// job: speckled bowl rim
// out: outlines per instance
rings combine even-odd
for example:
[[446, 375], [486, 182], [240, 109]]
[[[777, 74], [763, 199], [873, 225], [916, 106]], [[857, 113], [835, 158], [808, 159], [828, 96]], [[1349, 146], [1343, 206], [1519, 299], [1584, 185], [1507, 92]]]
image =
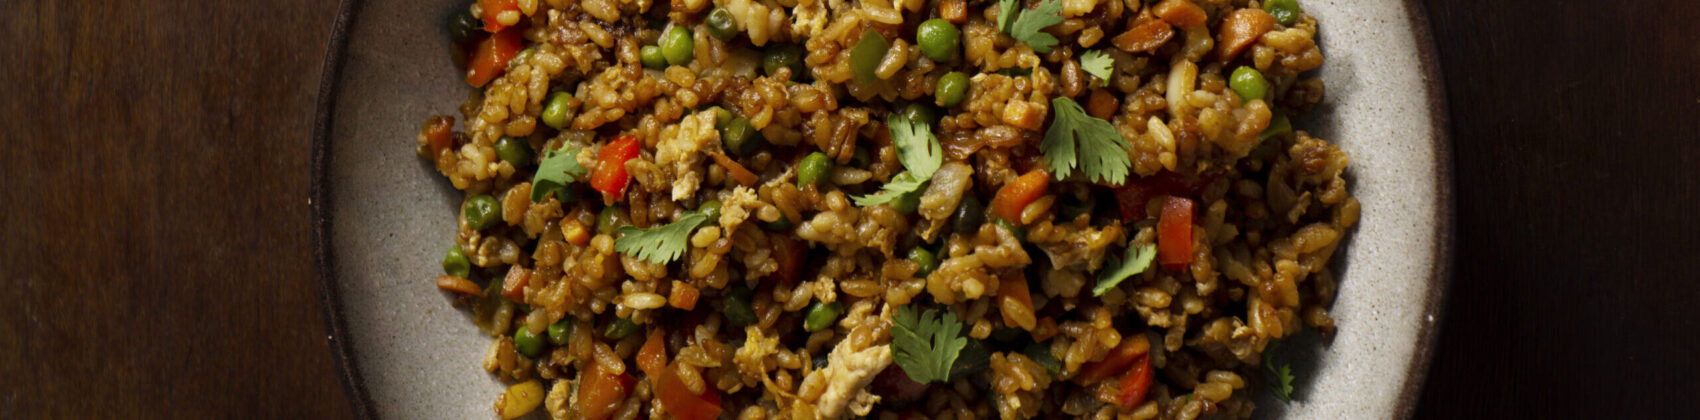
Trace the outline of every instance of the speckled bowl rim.
[[[334, 213], [334, 204], [329, 201], [331, 184], [328, 179], [331, 155], [331, 137], [336, 94], [347, 55], [348, 36], [364, 1], [360, 0], [343, 0], [339, 4], [322, 68], [312, 135], [310, 201], [313, 255], [320, 307], [328, 334], [326, 339], [354, 414], [361, 419], [377, 418], [376, 409], [360, 371], [348, 330], [334, 268], [335, 262], [331, 247], [330, 221]], [[1420, 75], [1430, 82], [1426, 100], [1429, 110], [1435, 160], [1434, 176], [1436, 191], [1433, 261], [1423, 305], [1424, 312], [1435, 316], [1435, 320], [1420, 327], [1413, 355], [1407, 366], [1405, 380], [1400, 388], [1396, 410], [1401, 418], [1408, 419], [1414, 415], [1426, 379], [1444, 313], [1446, 291], [1450, 288], [1455, 206], [1452, 192], [1453, 156], [1451, 150], [1451, 130], [1445, 98], [1445, 85], [1440, 69], [1426, 9], [1418, 0], [1403, 0], [1417, 51]]]

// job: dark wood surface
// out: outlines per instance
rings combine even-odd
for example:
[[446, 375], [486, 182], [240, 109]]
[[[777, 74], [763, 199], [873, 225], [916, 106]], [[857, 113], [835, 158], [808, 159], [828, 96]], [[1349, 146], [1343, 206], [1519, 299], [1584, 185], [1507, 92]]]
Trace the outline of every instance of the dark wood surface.
[[[0, 418], [227, 417], [338, 418], [352, 415], [332, 362], [312, 276], [308, 208], [310, 127], [336, 0], [157, 2], [0, 0], [0, 168], [0, 282]], [[1427, 0], [1448, 89], [1456, 161], [1457, 235], [1455, 277], [1419, 418], [1683, 418], [1700, 400], [1700, 340], [1693, 311], [1700, 303], [1700, 148], [1700, 1], [1662, 0], [1635, 3]]]

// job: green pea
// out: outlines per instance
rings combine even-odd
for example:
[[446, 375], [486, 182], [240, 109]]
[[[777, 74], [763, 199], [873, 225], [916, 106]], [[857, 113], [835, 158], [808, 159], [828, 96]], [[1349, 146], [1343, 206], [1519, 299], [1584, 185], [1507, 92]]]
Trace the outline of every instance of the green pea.
[[1257, 100], [1265, 99], [1269, 85], [1263, 74], [1254, 68], [1246, 66], [1241, 66], [1234, 70], [1230, 76], [1229, 87], [1240, 96], [1242, 103]]
[[665, 69], [668, 65], [666, 58], [662, 51], [661, 47], [653, 45], [647, 45], [640, 48], [640, 61], [645, 68], [658, 70]]
[[446, 274], [463, 278], [470, 278], [471, 270], [471, 263], [459, 245], [454, 245], [447, 253], [441, 263], [442, 267]]
[[566, 345], [573, 329], [573, 325], [570, 321], [571, 318], [564, 318], [546, 327], [546, 331], [550, 341], [557, 346], [562, 346]]
[[470, 198], [463, 205], [464, 218], [467, 225], [476, 230], [485, 228], [493, 224], [500, 219], [502, 211], [499, 201], [489, 195], [479, 195]]
[[1294, 24], [1298, 18], [1301, 9], [1296, 0], [1265, 0], [1262, 5], [1264, 10], [1270, 13], [1282, 26], [1290, 26]]
[[978, 231], [980, 227], [985, 221], [985, 211], [983, 205], [979, 199], [970, 193], [964, 196], [956, 209], [954, 217], [953, 228], [958, 234], [965, 235], [971, 235]]
[[935, 89], [935, 100], [938, 105], [948, 108], [957, 106], [965, 99], [970, 81], [967, 75], [961, 72], [953, 72], [948, 73], [940, 78], [937, 82]]
[[919, 201], [925, 190], [925, 184], [919, 189], [899, 195], [898, 197], [890, 202], [892, 209], [902, 214], [907, 215], [914, 214], [917, 210], [919, 205]]
[[936, 113], [932, 106], [926, 104], [921, 102], [913, 102], [900, 111], [902, 115], [912, 121], [918, 121], [933, 124], [937, 121]]
[[747, 118], [738, 117], [733, 119], [720, 131], [722, 143], [725, 150], [737, 156], [745, 156], [751, 154], [765, 141], [760, 132], [753, 127]]
[[832, 164], [829, 158], [822, 152], [816, 151], [806, 156], [798, 165], [798, 187], [801, 188], [805, 185], [810, 184], [815, 184], [826, 177], [830, 171]]
[[452, 15], [447, 23], [448, 30], [453, 40], [457, 43], [466, 43], [473, 40], [479, 30], [483, 28], [482, 22], [468, 11], [464, 9]]
[[772, 76], [781, 68], [791, 68], [791, 81], [801, 81], [806, 72], [804, 62], [807, 52], [801, 46], [794, 44], [780, 44], [765, 48], [763, 60], [763, 70], [767, 75]]
[[836, 322], [842, 313], [842, 304], [836, 301], [831, 303], [816, 302], [812, 304], [806, 309], [805, 314], [804, 327], [807, 332], [814, 332], [821, 331], [829, 328]]
[[705, 25], [710, 35], [723, 41], [729, 41], [739, 33], [736, 24], [734, 17], [730, 11], [721, 7], [716, 7], [710, 12], [705, 20]]
[[659, 41], [663, 56], [668, 64], [681, 66], [689, 64], [694, 56], [694, 43], [690, 31], [683, 27], [675, 26], [664, 35]]
[[934, 253], [920, 246], [916, 246], [909, 251], [907, 258], [912, 262], [916, 263], [919, 267], [915, 273], [915, 277], [924, 278], [939, 267], [941, 263]]
[[792, 222], [785, 216], [781, 215], [777, 220], [770, 222], [763, 221], [759, 223], [761, 228], [768, 231], [781, 232], [790, 230], [793, 226]]
[[890, 48], [890, 44], [881, 34], [873, 30], [866, 30], [862, 37], [850, 52], [850, 66], [856, 82], [865, 85], [875, 83], [878, 79], [876, 71], [880, 63]]
[[545, 125], [560, 130], [565, 128], [567, 123], [571, 97], [573, 96], [566, 92], [555, 92], [548, 96], [540, 118]]
[[714, 106], [709, 109], [709, 112], [713, 112], [715, 116], [716, 128], [722, 130], [730, 124], [734, 117], [730, 111], [718, 106]]
[[722, 301], [723, 306], [722, 313], [726, 321], [737, 327], [742, 327], [754, 324], [758, 320], [750, 304], [751, 296], [753, 292], [742, 286], [734, 286], [723, 296]]
[[626, 338], [640, 329], [637, 325], [628, 319], [624, 318], [616, 318], [608, 327], [604, 332], [604, 337], [609, 339], [618, 340]]
[[1007, 230], [1018, 240], [1025, 242], [1026, 238], [1026, 233], [1024, 229], [1016, 226], [1011, 222], [1001, 218], [993, 218], [996, 225]]
[[501, 160], [509, 163], [517, 168], [527, 166], [533, 163], [534, 154], [528, 142], [523, 139], [509, 136], [503, 136], [496, 142], [495, 147], [498, 156]]
[[707, 217], [707, 220], [711, 223], [715, 223], [720, 217], [724, 203], [717, 199], [712, 199], [702, 203], [698, 208], [698, 211]]
[[947, 62], [955, 59], [960, 50], [961, 38], [961, 33], [958, 28], [947, 20], [936, 18], [921, 23], [917, 29], [916, 38], [922, 54], [936, 62]]
[[598, 233], [614, 235], [618, 228], [627, 224], [626, 216], [620, 212], [616, 206], [609, 206], [603, 208], [598, 215], [597, 221]]
[[527, 357], [535, 358], [541, 353], [544, 345], [543, 338], [533, 333], [526, 327], [522, 325], [515, 332], [513, 338], [514, 346], [519, 352]]

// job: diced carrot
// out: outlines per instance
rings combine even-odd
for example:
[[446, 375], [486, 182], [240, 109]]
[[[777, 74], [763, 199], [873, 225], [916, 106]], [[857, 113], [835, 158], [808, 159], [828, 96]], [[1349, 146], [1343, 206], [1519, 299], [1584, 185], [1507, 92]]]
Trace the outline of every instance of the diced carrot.
[[483, 292], [477, 284], [465, 278], [449, 275], [442, 275], [437, 278], [436, 283], [440, 289], [465, 295], [474, 296], [479, 295]]
[[1216, 41], [1218, 60], [1223, 63], [1232, 61], [1248, 48], [1259, 38], [1275, 26], [1276, 20], [1272, 15], [1260, 9], [1247, 8], [1236, 10], [1228, 14], [1222, 21]]
[[466, 74], [465, 81], [473, 87], [482, 87], [505, 71], [509, 61], [519, 53], [523, 48], [520, 30], [511, 28], [493, 34], [478, 43]]
[[782, 283], [793, 284], [800, 280], [807, 252], [807, 246], [793, 239], [779, 237], [775, 237], [772, 243], [774, 257], [778, 266], [776, 271], [770, 275], [773, 279]]
[[583, 224], [573, 220], [564, 220], [561, 224], [564, 239], [569, 243], [579, 246], [583, 246], [589, 243], [590, 236], [587, 230]]
[[637, 354], [636, 361], [640, 370], [651, 377], [657, 376], [660, 371], [667, 368], [668, 357], [666, 350], [665, 330], [659, 328], [651, 330], [645, 342]]
[[621, 201], [624, 197], [624, 192], [630, 180], [625, 164], [629, 160], [638, 156], [641, 151], [642, 144], [635, 135], [622, 135], [612, 140], [601, 149], [598, 159], [599, 163], [592, 174], [590, 180], [591, 186], [604, 194], [605, 201]]
[[478, 2], [482, 11], [483, 20], [485, 24], [485, 30], [494, 33], [508, 27], [508, 25], [504, 25], [499, 22], [498, 17], [501, 13], [506, 11], [521, 12], [516, 0], [479, 0]]
[[437, 115], [428, 119], [423, 128], [422, 132], [425, 136], [433, 158], [452, 146], [453, 136], [452, 129], [454, 122], [454, 117], [443, 115]]
[[1191, 29], [1205, 24], [1208, 17], [1204, 10], [1189, 0], [1164, 0], [1153, 7], [1152, 12], [1162, 20], [1182, 29]]
[[1153, 379], [1153, 371], [1150, 361], [1149, 353], [1138, 355], [1131, 365], [1131, 369], [1119, 382], [1120, 391], [1117, 395], [1117, 403], [1125, 410], [1131, 410], [1143, 403]]
[[689, 311], [694, 310], [700, 295], [700, 290], [694, 286], [684, 281], [674, 281], [669, 295], [668, 304], [673, 307]]
[[1193, 237], [1193, 228], [1192, 224], [1194, 204], [1193, 200], [1187, 198], [1170, 196], [1164, 203], [1157, 227], [1158, 241], [1158, 260], [1166, 268], [1176, 271], [1184, 270], [1192, 261]]
[[1034, 341], [1042, 342], [1051, 338], [1057, 335], [1061, 332], [1054, 318], [1049, 316], [1039, 319], [1036, 327], [1032, 331]]
[[1111, 39], [1111, 44], [1124, 51], [1131, 53], [1149, 52], [1161, 46], [1170, 40], [1174, 35], [1174, 30], [1170, 24], [1160, 19], [1146, 17], [1138, 20], [1126, 31]]
[[589, 367], [581, 372], [579, 395], [577, 407], [582, 418], [588, 420], [606, 420], [616, 412], [636, 381], [628, 374], [613, 374], [605, 370], [601, 364], [592, 362]]
[[1096, 118], [1110, 120], [1119, 108], [1119, 100], [1107, 89], [1093, 89], [1089, 95], [1086, 108], [1089, 114]]
[[533, 271], [517, 265], [512, 265], [504, 279], [502, 289], [502, 296], [514, 302], [524, 302], [524, 289], [527, 284]]
[[[998, 295], [999, 299], [999, 308], [1006, 326], [1017, 326], [1028, 331], [1033, 331], [1036, 327], [1036, 320], [1029, 288], [1024, 275], [1017, 271], [1015, 275], [1010, 278], [1000, 279]], [[1017, 317], [1014, 313], [1025, 313], [1025, 316]]]
[[939, 4], [939, 17], [958, 25], [966, 22], [966, 0], [942, 0]]
[[1152, 176], [1135, 179], [1116, 189], [1115, 194], [1122, 217], [1127, 221], [1137, 221], [1146, 217], [1146, 206], [1149, 200], [1167, 195], [1187, 197], [1200, 195], [1203, 189], [1216, 179], [1219, 175], [1191, 176], [1168, 171], [1163, 171]]
[[651, 375], [657, 399], [670, 417], [685, 420], [712, 420], [718, 418], [722, 411], [719, 392], [711, 386], [706, 387], [701, 395], [692, 393], [678, 376], [675, 365], [662, 367], [656, 374]]
[[1114, 377], [1122, 373], [1132, 365], [1138, 357], [1146, 355], [1149, 351], [1150, 343], [1143, 334], [1124, 334], [1119, 345], [1100, 361], [1088, 363], [1081, 366], [1080, 373], [1073, 378], [1075, 382], [1082, 385], [1090, 385], [1103, 380]]
[[727, 170], [728, 174], [735, 180], [745, 187], [752, 187], [759, 182], [759, 177], [731, 158], [721, 153], [710, 153], [710, 155], [717, 163]]
[[991, 204], [992, 210], [994, 215], [1012, 223], [1020, 223], [1020, 214], [1025, 207], [1045, 194], [1047, 190], [1050, 176], [1045, 169], [1034, 169], [1022, 175], [1015, 180], [1003, 186], [995, 195]]

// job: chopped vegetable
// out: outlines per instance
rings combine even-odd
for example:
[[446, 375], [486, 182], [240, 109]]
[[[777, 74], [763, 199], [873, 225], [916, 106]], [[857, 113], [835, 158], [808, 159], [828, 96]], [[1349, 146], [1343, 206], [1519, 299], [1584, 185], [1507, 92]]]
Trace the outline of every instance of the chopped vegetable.
[[[792, 284], [800, 280], [808, 248], [808, 244], [789, 237], [775, 237], [772, 242], [773, 256], [778, 268], [769, 276], [774, 280], [781, 283]], [[777, 223], [782, 222], [788, 227], [790, 222], [783, 215]]]
[[1109, 378], [1115, 377], [1127, 371], [1139, 357], [1147, 355], [1151, 344], [1143, 334], [1126, 334], [1116, 348], [1112, 349], [1102, 360], [1085, 364], [1080, 367], [1080, 373], [1073, 378], [1075, 382], [1082, 385], [1090, 385]]
[[574, 245], [583, 246], [589, 242], [590, 238], [589, 233], [583, 224], [575, 220], [567, 219], [560, 223], [563, 238], [565, 241]]
[[1130, 244], [1125, 252], [1125, 256], [1121, 258], [1111, 257], [1099, 272], [1097, 282], [1092, 291], [1093, 296], [1101, 296], [1127, 278], [1142, 273], [1148, 269], [1157, 252], [1155, 245], [1147, 244], [1136, 246]]
[[1060, 96], [1052, 99], [1054, 118], [1040, 145], [1046, 163], [1055, 173], [1056, 179], [1063, 180], [1077, 167], [1088, 180], [1113, 184], [1123, 184], [1131, 164], [1127, 150], [1130, 146], [1117, 129], [1107, 121], [1089, 116], [1081, 106], [1070, 98]]
[[[1063, 6], [1059, 0], [1044, 0], [1034, 9], [1030, 11], [1022, 11], [1012, 24], [1008, 26], [1007, 33], [1017, 40], [1027, 44], [1036, 52], [1043, 54], [1051, 52], [1051, 47], [1057, 44], [1058, 40], [1050, 34], [1041, 31], [1044, 29], [1061, 22], [1065, 19], [1059, 14]], [[1019, 8], [1018, 3], [1014, 2], [1000, 2], [1000, 27], [1003, 27], [1004, 12]]]
[[1292, 126], [1289, 118], [1283, 113], [1279, 111], [1274, 111], [1273, 116], [1269, 125], [1264, 131], [1259, 134], [1258, 141], [1260, 142], [1276, 136], [1288, 134], [1292, 132]]
[[1269, 13], [1283, 26], [1292, 26], [1298, 19], [1301, 9], [1296, 0], [1264, 0], [1262, 4], [1263, 9]]
[[546, 333], [549, 338], [550, 342], [558, 346], [563, 346], [567, 344], [574, 325], [570, 322], [571, 318], [564, 318], [550, 325], [546, 329]]
[[683, 281], [675, 281], [669, 294], [668, 305], [677, 308], [689, 311], [694, 310], [700, 296], [700, 290], [696, 287]]
[[809, 154], [798, 164], [798, 187], [815, 184], [826, 177], [828, 173], [831, 169], [832, 163], [824, 153], [817, 151]]
[[651, 329], [644, 343], [640, 348], [635, 358], [638, 368], [651, 378], [658, 376], [660, 371], [667, 368], [668, 358], [666, 351], [666, 333], [664, 329]]
[[452, 130], [454, 122], [453, 117], [440, 115], [429, 118], [426, 122], [422, 131], [425, 136], [434, 159], [436, 155], [440, 155], [444, 151], [452, 146], [453, 138], [453, 134]]
[[900, 161], [904, 166], [906, 171], [895, 176], [883, 186], [880, 193], [854, 197], [857, 206], [870, 207], [897, 199], [900, 195], [920, 189], [942, 165], [943, 157], [941, 146], [926, 122], [914, 120], [900, 114], [891, 118], [888, 124], [893, 143], [897, 146]]
[[647, 45], [640, 48], [640, 62], [642, 66], [649, 69], [658, 70], [665, 69], [668, 65], [666, 58], [660, 46], [654, 45]]
[[580, 383], [576, 408], [583, 419], [590, 420], [607, 420], [617, 411], [636, 381], [629, 375], [624, 373], [616, 374], [607, 371], [602, 364], [593, 362], [580, 373]]
[[961, 32], [955, 25], [944, 19], [936, 18], [922, 22], [916, 29], [916, 43], [919, 47], [923, 55], [936, 62], [947, 62], [957, 58], [961, 48]]
[[1240, 98], [1242, 103], [1265, 99], [1269, 87], [1269, 83], [1261, 72], [1249, 66], [1240, 66], [1232, 72], [1229, 81], [1229, 86]]
[[999, 227], [1009, 231], [1018, 241], [1026, 241], [1026, 231], [1023, 229], [1016, 226], [1011, 222], [1002, 218], [994, 218], [994, 224]]
[[630, 256], [655, 264], [665, 264], [674, 260], [682, 255], [689, 242], [689, 237], [693, 230], [708, 220], [705, 215], [693, 212], [688, 214], [676, 221], [660, 227], [645, 229], [628, 226], [619, 227], [618, 232], [624, 235], [615, 241], [615, 251]]
[[578, 163], [576, 158], [579, 153], [578, 149], [557, 149], [546, 152], [537, 171], [533, 177], [530, 198], [533, 202], [539, 202], [551, 192], [555, 192], [558, 200], [564, 202], [570, 201], [564, 195], [568, 191], [564, 188], [584, 175], [588, 171]]
[[1226, 15], [1219, 27], [1219, 34], [1216, 39], [1218, 60], [1223, 64], [1232, 61], [1248, 48], [1260, 37], [1274, 27], [1276, 19], [1267, 12], [1257, 9], [1238, 9]]
[[513, 12], [516, 17], [521, 13], [517, 0], [478, 0], [485, 25], [484, 29], [489, 32], [495, 33], [511, 26], [500, 23], [500, 18], [501, 14], [507, 12]]
[[572, 95], [567, 92], [554, 92], [548, 96], [543, 110], [540, 115], [539, 119], [546, 125], [552, 128], [559, 130], [566, 128]]
[[732, 13], [727, 9], [723, 7], [716, 7], [709, 13], [704, 22], [706, 28], [710, 35], [722, 41], [729, 41], [739, 34], [736, 21]]
[[907, 256], [910, 261], [916, 263], [918, 267], [913, 277], [924, 278], [939, 267], [941, 263], [934, 253], [920, 246], [916, 246], [910, 250]]
[[920, 102], [912, 102], [897, 113], [911, 121], [916, 121], [928, 124], [930, 125], [938, 121], [937, 114], [930, 105]]
[[641, 151], [641, 141], [634, 135], [624, 135], [616, 138], [603, 146], [600, 152], [596, 171], [591, 175], [590, 182], [591, 186], [605, 195], [605, 201], [618, 201], [623, 200], [625, 190], [630, 179], [626, 169], [625, 163], [629, 160], [638, 156]]
[[1154, 15], [1166, 22], [1182, 29], [1191, 29], [1206, 24], [1208, 16], [1204, 10], [1190, 0], [1164, 0], [1151, 8]]
[[461, 247], [458, 244], [453, 246], [446, 254], [441, 263], [442, 267], [446, 273], [452, 276], [464, 278], [469, 278], [471, 274], [471, 264], [468, 258], [464, 253]]
[[464, 220], [468, 226], [475, 230], [480, 230], [492, 225], [502, 217], [501, 203], [491, 196], [486, 194], [481, 194], [469, 198], [463, 205]]
[[534, 358], [541, 354], [544, 344], [543, 338], [532, 332], [526, 326], [522, 325], [515, 330], [513, 337], [514, 346], [518, 352], [529, 358]]
[[719, 128], [723, 148], [728, 152], [738, 156], [746, 156], [753, 152], [765, 141], [759, 131], [754, 129], [747, 118], [738, 117], [729, 121], [724, 128]]
[[716, 389], [711, 386], [704, 387], [704, 393], [700, 395], [692, 393], [679, 377], [675, 368], [671, 365], [660, 368], [652, 377], [655, 396], [670, 417], [685, 420], [712, 420], [718, 418], [722, 412], [721, 397]]
[[438, 277], [436, 283], [439, 289], [470, 296], [482, 295], [482, 291], [477, 284], [463, 277], [448, 275], [443, 275]]
[[1110, 40], [1112, 45], [1128, 53], [1143, 53], [1150, 52], [1163, 45], [1173, 38], [1175, 32], [1170, 24], [1160, 19], [1147, 17], [1136, 20], [1126, 31]]
[[1098, 78], [1102, 82], [1098, 85], [1106, 87], [1113, 73], [1113, 68], [1114, 60], [1109, 56], [1098, 50], [1089, 50], [1082, 54], [1080, 61], [1080, 65], [1082, 70]]
[[1146, 218], [1146, 207], [1149, 200], [1166, 196], [1198, 196], [1205, 186], [1209, 185], [1218, 175], [1190, 176], [1164, 170], [1155, 175], [1132, 180], [1114, 191], [1123, 220], [1133, 221]]
[[664, 57], [669, 65], [681, 66], [688, 65], [694, 57], [694, 42], [690, 30], [679, 26], [675, 26], [663, 35], [658, 42]]
[[604, 331], [603, 336], [608, 339], [615, 340], [620, 340], [625, 338], [638, 331], [641, 328], [627, 318], [615, 318]]
[[1035, 168], [1000, 188], [993, 198], [991, 205], [993, 215], [1012, 223], [1020, 221], [1020, 214], [1026, 206], [1041, 197], [1047, 192], [1050, 176], [1043, 168]]
[[769, 76], [773, 75], [781, 68], [790, 68], [792, 81], [800, 81], [807, 72], [804, 63], [804, 59], [808, 53], [802, 46], [795, 44], [780, 44], [767, 47], [764, 52], [762, 64], [764, 72]]
[[[999, 283], [998, 295], [1000, 312], [1005, 325], [1017, 326], [1025, 330], [1031, 331], [1036, 328], [1036, 318], [1034, 318], [1034, 309], [1029, 287], [1024, 275], [1017, 271], [1012, 276], [1002, 279]], [[1026, 313], [1026, 317], [1016, 317], [1015, 313]], [[1019, 311], [1008, 310], [1021, 307]]]
[[516, 168], [522, 168], [531, 164], [534, 157], [534, 154], [530, 146], [524, 139], [508, 136], [503, 136], [494, 145], [499, 159], [510, 164]]
[[534, 411], [544, 401], [546, 393], [540, 382], [534, 379], [508, 387], [502, 397], [499, 407], [499, 414], [504, 419], [512, 419], [524, 416]]
[[954, 313], [946, 309], [941, 319], [935, 310], [930, 309], [918, 314], [912, 304], [898, 307], [891, 331], [894, 360], [908, 375], [911, 379], [919, 383], [940, 382], [947, 381], [950, 369], [966, 344], [966, 338], [959, 336], [963, 326]]
[[502, 296], [514, 302], [518, 303], [524, 301], [524, 288], [528, 284], [532, 271], [518, 265], [511, 265], [502, 283]]
[[617, 229], [627, 223], [624, 215], [620, 213], [619, 207], [615, 206], [606, 206], [598, 213], [597, 222], [598, 232], [603, 234], [614, 235], [618, 233]]
[[721, 153], [709, 153], [716, 163], [725, 169], [731, 177], [741, 185], [748, 187], [752, 187], [760, 181], [758, 176], [744, 167], [735, 160]]
[[944, 107], [955, 107], [963, 101], [969, 88], [970, 80], [965, 73], [953, 71], [941, 77], [936, 83], [935, 92], [935, 103]]
[[517, 55], [523, 48], [520, 29], [510, 29], [496, 32], [479, 43], [476, 48], [472, 59], [469, 63], [465, 79], [466, 83], [474, 87], [482, 87], [505, 71], [509, 61]]
[[1143, 403], [1152, 382], [1154, 372], [1151, 365], [1149, 353], [1137, 356], [1132, 364], [1131, 369], [1119, 382], [1119, 392], [1116, 399], [1118, 404], [1125, 410], [1131, 410]]
[[1174, 271], [1184, 270], [1192, 261], [1193, 239], [1193, 228], [1192, 224], [1194, 204], [1193, 200], [1181, 197], [1170, 196], [1164, 203], [1157, 227], [1158, 241], [1158, 260], [1164, 267]]
[[865, 85], [871, 84], [879, 80], [876, 74], [876, 70], [890, 48], [890, 44], [881, 34], [873, 30], [866, 30], [858, 43], [851, 49], [850, 64], [856, 82]]
[[809, 332], [815, 332], [829, 329], [838, 319], [843, 311], [842, 303], [836, 302], [826, 303], [820, 302], [815, 302], [805, 309], [804, 316], [804, 329]]

